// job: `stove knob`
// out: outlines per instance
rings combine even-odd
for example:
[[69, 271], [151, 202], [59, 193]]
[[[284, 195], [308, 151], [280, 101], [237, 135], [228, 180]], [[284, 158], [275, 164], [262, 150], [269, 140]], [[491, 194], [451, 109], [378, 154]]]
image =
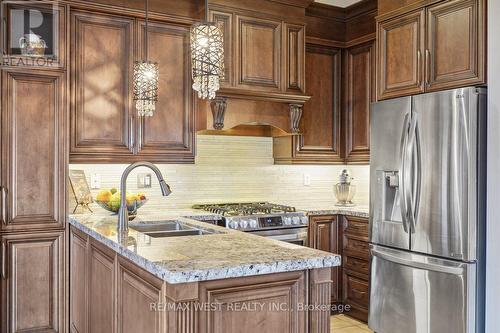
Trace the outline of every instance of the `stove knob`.
[[232, 229], [238, 229], [239, 225], [238, 221], [235, 219], [231, 219], [228, 223], [228, 227]]
[[283, 218], [283, 224], [286, 225], [291, 225], [292, 223], [292, 218], [288, 216], [287, 216]]
[[307, 225], [308, 223], [308, 216], [301, 216], [301, 222], [303, 225]]
[[299, 216], [293, 216], [292, 220], [292, 224], [295, 225], [297, 225], [301, 223], [300, 218]]
[[241, 229], [246, 229], [248, 227], [249, 223], [250, 222], [246, 219], [242, 219], [239, 221], [239, 225]]
[[249, 227], [253, 229], [257, 228], [258, 227], [258, 223], [256, 219], [249, 219]]

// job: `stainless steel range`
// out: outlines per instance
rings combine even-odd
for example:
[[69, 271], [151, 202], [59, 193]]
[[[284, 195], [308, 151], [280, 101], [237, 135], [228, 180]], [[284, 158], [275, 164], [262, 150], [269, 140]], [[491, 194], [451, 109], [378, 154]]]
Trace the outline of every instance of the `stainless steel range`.
[[307, 232], [308, 218], [304, 212], [299, 212], [293, 207], [265, 202], [250, 202], [248, 203], [238, 203], [208, 204], [194, 205], [193, 208], [203, 210], [220, 215], [222, 218], [217, 224], [225, 227], [255, 234], [291, 243], [307, 246]]

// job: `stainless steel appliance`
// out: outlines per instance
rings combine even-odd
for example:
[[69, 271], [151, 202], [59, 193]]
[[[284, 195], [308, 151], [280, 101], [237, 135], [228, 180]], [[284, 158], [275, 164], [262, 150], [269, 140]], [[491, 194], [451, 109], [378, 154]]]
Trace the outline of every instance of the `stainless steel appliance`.
[[308, 218], [304, 212], [299, 212], [293, 207], [265, 202], [251, 202], [249, 203], [234, 203], [216, 204], [194, 205], [193, 208], [208, 211], [220, 215], [222, 219], [213, 222], [225, 227], [251, 233], [262, 236], [287, 242], [305, 246], [307, 245], [307, 232]]
[[371, 111], [370, 212], [371, 281], [369, 327], [378, 333], [484, 333], [484, 326], [485, 179], [486, 89], [470, 87], [373, 103]]

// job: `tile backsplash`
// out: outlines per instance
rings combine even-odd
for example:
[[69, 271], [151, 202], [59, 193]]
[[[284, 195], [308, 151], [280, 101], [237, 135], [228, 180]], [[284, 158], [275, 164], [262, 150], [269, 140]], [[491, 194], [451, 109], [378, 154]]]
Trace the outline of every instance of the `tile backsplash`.
[[[350, 170], [358, 189], [354, 199], [355, 203], [361, 206], [368, 206], [369, 184], [369, 166], [320, 166], [274, 165], [272, 137], [246, 137], [197, 135], [197, 157], [194, 165], [158, 164], [160, 169], [173, 192], [169, 197], [162, 197], [154, 173], [146, 168], [137, 168], [128, 176], [127, 191], [134, 192], [145, 192], [150, 201], [140, 210], [188, 208], [197, 203], [260, 201], [267, 201], [291, 205], [304, 209], [329, 208], [336, 202], [333, 190], [334, 184], [338, 182], [338, 174], [346, 167]], [[84, 170], [89, 184], [92, 173], [100, 176], [100, 189], [92, 189], [93, 198], [103, 188], [119, 187], [121, 174], [127, 166], [126, 164], [71, 164], [70, 169]], [[152, 173], [152, 188], [137, 189], [137, 177], [138, 173]], [[310, 185], [304, 185], [309, 177]]]

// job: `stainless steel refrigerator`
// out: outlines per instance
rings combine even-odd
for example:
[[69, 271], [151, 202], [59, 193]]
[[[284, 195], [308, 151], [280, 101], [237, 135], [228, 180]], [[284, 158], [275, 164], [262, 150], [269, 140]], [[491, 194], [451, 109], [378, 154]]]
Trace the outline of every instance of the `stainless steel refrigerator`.
[[486, 88], [471, 87], [377, 102], [371, 106], [370, 216], [371, 281], [369, 327], [378, 333], [484, 333], [484, 324], [485, 186]]

